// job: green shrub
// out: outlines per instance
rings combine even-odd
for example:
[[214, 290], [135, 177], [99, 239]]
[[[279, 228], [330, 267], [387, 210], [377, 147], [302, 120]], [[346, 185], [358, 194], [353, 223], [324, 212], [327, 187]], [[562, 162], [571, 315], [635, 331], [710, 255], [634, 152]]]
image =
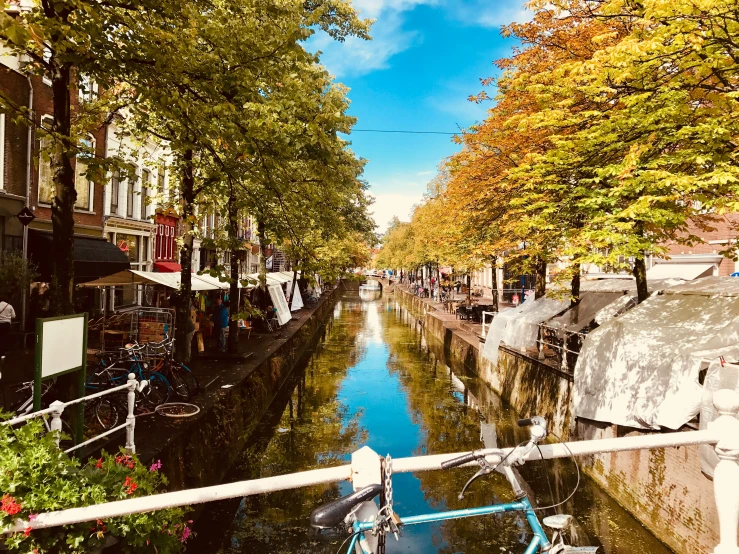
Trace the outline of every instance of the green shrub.
[[113, 537], [118, 540], [121, 550], [126, 553], [170, 554], [184, 551], [184, 545], [191, 533], [185, 509], [177, 508], [45, 529], [32, 529], [36, 514], [154, 494], [162, 491], [167, 479], [160, 473], [161, 463], [157, 462], [148, 467], [143, 466], [135, 456], [129, 456], [123, 451], [116, 455], [104, 453], [99, 460], [90, 459], [86, 464], [58, 450], [52, 434], [47, 434], [41, 420], [33, 420], [17, 428], [0, 427], [0, 528], [6, 528], [19, 518], [30, 523], [25, 531], [5, 536], [5, 545], [9, 551], [27, 554], [81, 554], [93, 551], [103, 545]]

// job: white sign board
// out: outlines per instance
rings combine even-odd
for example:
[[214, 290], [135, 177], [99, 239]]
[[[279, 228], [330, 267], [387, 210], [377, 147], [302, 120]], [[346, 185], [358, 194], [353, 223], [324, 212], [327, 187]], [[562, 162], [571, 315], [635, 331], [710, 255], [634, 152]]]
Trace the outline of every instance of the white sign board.
[[41, 378], [44, 379], [73, 369], [86, 367], [86, 353], [84, 348], [86, 336], [85, 316], [83, 314], [76, 317], [40, 321], [41, 327], [41, 335], [36, 339], [40, 341], [40, 362]]
[[274, 306], [277, 310], [277, 318], [280, 325], [283, 325], [290, 321], [292, 317], [283, 291], [281, 285], [270, 285], [268, 289]]

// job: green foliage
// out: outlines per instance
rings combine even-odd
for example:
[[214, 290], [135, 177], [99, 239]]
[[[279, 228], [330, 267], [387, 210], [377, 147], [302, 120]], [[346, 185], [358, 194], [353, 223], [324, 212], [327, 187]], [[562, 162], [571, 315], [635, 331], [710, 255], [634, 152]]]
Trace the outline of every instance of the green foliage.
[[4, 300], [19, 306], [23, 291], [29, 292], [31, 283], [37, 278], [37, 266], [29, 260], [25, 260], [21, 254], [16, 252], [3, 252], [0, 264], [0, 300]]
[[41, 554], [83, 554], [103, 545], [111, 537], [118, 539], [124, 553], [174, 554], [182, 551], [190, 532], [185, 509], [176, 508], [60, 527], [33, 530], [33, 522], [36, 516], [45, 512], [79, 507], [154, 494], [163, 491], [167, 479], [159, 471], [161, 464], [157, 462], [147, 469], [135, 456], [129, 456], [122, 451], [116, 455], [104, 453], [100, 459], [82, 463], [59, 450], [52, 435], [46, 433], [42, 421], [35, 419], [17, 428], [0, 427], [0, 489], [3, 493], [3, 502], [0, 508], [0, 527], [5, 527], [19, 519], [29, 523], [25, 531], [6, 536], [5, 544], [10, 552]]

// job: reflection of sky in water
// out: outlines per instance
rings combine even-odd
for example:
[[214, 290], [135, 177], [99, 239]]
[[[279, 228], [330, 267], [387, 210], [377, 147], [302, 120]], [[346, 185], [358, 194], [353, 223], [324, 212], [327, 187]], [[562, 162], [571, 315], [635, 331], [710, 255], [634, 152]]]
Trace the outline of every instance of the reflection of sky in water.
[[[350, 460], [350, 452], [365, 444], [383, 456], [389, 453], [395, 458], [420, 454], [470, 450], [480, 447], [480, 419], [496, 423], [500, 445], [515, 444], [523, 438], [513, 422], [518, 417], [473, 376], [456, 375], [425, 348], [414, 319], [388, 300], [364, 301], [348, 295], [337, 306], [325, 340], [306, 364], [303, 393], [288, 390], [272, 421], [249, 442], [263, 445], [251, 455], [244, 455], [227, 481], [288, 473], [315, 468], [323, 461], [332, 466]], [[315, 535], [309, 528], [308, 515], [314, 507], [338, 497], [331, 487], [323, 486], [252, 497], [220, 512], [210, 503], [195, 528], [200, 535], [192, 551], [201, 554], [334, 554], [345, 535]], [[514, 514], [406, 527], [400, 542], [388, 538], [387, 553], [450, 554], [522, 553], [531, 534], [524, 518]], [[461, 504], [456, 497], [471, 471], [396, 474], [393, 479], [395, 510], [402, 516], [513, 500], [508, 485], [494, 477], [475, 484]], [[621, 544], [611, 539], [605, 554], [667, 554], [665, 549], [592, 486], [584, 485], [578, 495], [580, 510], [573, 513], [606, 538], [611, 530]], [[545, 504], [550, 504], [552, 487], [558, 500], [570, 492], [574, 475], [571, 464], [545, 476], [554, 467], [528, 464], [521, 472]], [[338, 485], [340, 494], [350, 493], [352, 484], [343, 482]]]
[[[339, 401], [348, 408], [348, 413], [361, 413], [359, 424], [370, 432], [366, 444], [380, 455], [390, 454], [394, 457], [412, 456], [423, 443], [424, 434], [418, 423], [413, 423], [405, 392], [397, 372], [390, 372], [388, 368], [390, 353], [388, 346], [383, 340], [379, 311], [385, 309], [384, 303], [363, 303], [364, 325], [357, 339], [367, 345], [366, 353], [360, 361], [348, 371], [339, 390]], [[398, 474], [393, 481], [395, 507], [398, 513], [424, 513], [434, 511], [425, 501], [419, 480], [410, 474]], [[393, 552], [425, 553], [434, 552], [442, 545], [440, 537], [434, 537], [432, 531], [438, 530], [438, 524], [411, 527], [404, 530], [401, 542], [390, 546]], [[341, 483], [342, 494], [348, 494], [352, 489], [350, 483]], [[387, 541], [394, 543], [394, 538]]]

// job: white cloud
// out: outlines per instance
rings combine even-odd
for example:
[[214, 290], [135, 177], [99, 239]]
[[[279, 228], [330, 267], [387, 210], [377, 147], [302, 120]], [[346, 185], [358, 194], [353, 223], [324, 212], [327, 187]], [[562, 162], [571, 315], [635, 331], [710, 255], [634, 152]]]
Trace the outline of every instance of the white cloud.
[[397, 217], [402, 221], [410, 221], [411, 214], [414, 207], [422, 201], [423, 194], [420, 192], [417, 194], [406, 194], [386, 193], [372, 194], [375, 200], [370, 209], [371, 214], [378, 227], [377, 231], [381, 233], [385, 231], [389, 223], [393, 217]]
[[436, 172], [432, 171], [422, 171], [417, 173], [418, 176], [427, 176], [432, 175]]
[[486, 27], [498, 27], [515, 22], [521, 23], [531, 20], [534, 13], [524, 7], [524, 0], [466, 0], [462, 2], [458, 0], [447, 0], [446, 5], [452, 12], [456, 18], [469, 24]]
[[338, 77], [363, 75], [379, 69], [387, 68], [390, 59], [395, 55], [406, 50], [421, 41], [423, 37], [419, 32], [402, 29], [405, 22], [404, 13], [420, 5], [436, 4], [438, 0], [355, 0], [354, 4], [362, 17], [377, 20], [371, 29], [372, 41], [366, 41], [350, 36], [344, 43], [339, 43], [324, 34], [314, 35], [309, 44], [309, 48], [314, 51], [319, 50], [323, 53], [321, 59], [330, 72]]

